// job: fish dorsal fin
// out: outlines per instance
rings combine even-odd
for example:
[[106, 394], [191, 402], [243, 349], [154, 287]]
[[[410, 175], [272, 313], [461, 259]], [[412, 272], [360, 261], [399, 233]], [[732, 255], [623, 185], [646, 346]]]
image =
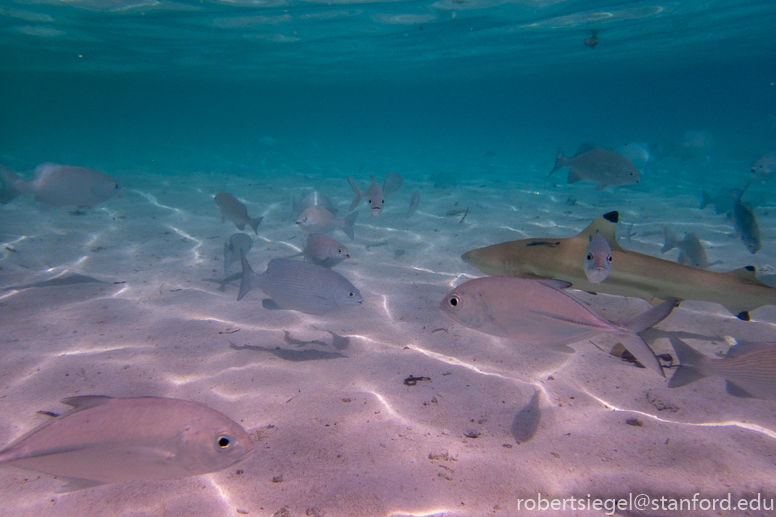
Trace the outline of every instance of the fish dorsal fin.
[[577, 238], [584, 239], [587, 244], [591, 239], [595, 237], [596, 233], [600, 233], [608, 242], [612, 250], [623, 252], [627, 251], [618, 244], [616, 237], [616, 227], [619, 220], [619, 213], [615, 211], [608, 213], [601, 217], [594, 220], [590, 225], [577, 235]]
[[599, 147], [598, 145], [593, 142], [589, 141], [584, 141], [579, 147], [576, 152], [574, 156], [578, 156], [585, 153], [595, 149]]
[[742, 282], [749, 284], [759, 286], [770, 287], [766, 284], [765, 284], [758, 279], [756, 274], [757, 270], [755, 266], [746, 266], [746, 267], [737, 269], [730, 272], [729, 273], [739, 278]]
[[62, 403], [73, 407], [73, 412], [87, 409], [104, 404], [112, 400], [112, 397], [106, 396], [75, 396], [66, 398], [61, 401]]

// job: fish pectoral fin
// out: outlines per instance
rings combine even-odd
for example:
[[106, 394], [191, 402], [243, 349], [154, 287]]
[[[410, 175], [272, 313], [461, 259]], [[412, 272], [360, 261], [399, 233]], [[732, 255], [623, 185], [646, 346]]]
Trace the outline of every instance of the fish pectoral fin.
[[67, 481], [64, 485], [56, 489], [54, 493], [67, 493], [99, 486], [105, 484], [101, 481], [79, 478], [62, 478]]
[[106, 403], [113, 399], [112, 397], [106, 396], [76, 396], [70, 397], [61, 400], [62, 403], [73, 407], [75, 411], [78, 411], [98, 406]]
[[743, 398], [756, 398], [744, 389], [735, 384], [727, 379], [726, 384], [726, 390], [728, 394], [736, 397]]
[[635, 334], [620, 334], [619, 337], [623, 345], [640, 363], [665, 379], [665, 375], [659, 361], [650, 347], [641, 337]]
[[562, 289], [566, 289], [572, 286], [572, 283], [567, 281], [552, 279], [539, 279], [539, 283], [549, 287], [561, 290]]
[[559, 345], [554, 345], [550, 346], [551, 349], [560, 352], [564, 353], [571, 354], [575, 353], [575, 350], [569, 346], [564, 344], [557, 344]]

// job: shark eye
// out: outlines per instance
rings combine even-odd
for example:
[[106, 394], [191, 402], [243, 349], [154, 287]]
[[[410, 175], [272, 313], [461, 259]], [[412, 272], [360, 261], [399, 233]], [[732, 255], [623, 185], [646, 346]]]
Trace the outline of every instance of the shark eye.
[[588, 253], [586, 259], [586, 260], [590, 261], [593, 260], [594, 257], [592, 253]]
[[460, 302], [461, 301], [459, 296], [457, 295], [452, 295], [448, 300], [449, 307], [450, 306], [454, 308], [458, 306], [459, 306]]
[[218, 450], [224, 450], [230, 448], [233, 442], [233, 441], [229, 435], [221, 434], [216, 437], [215, 445]]

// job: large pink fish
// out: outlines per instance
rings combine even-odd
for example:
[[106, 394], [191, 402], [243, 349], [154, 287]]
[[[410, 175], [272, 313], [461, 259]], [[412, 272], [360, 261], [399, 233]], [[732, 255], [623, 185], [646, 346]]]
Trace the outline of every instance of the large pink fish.
[[33, 430], [0, 453], [0, 465], [10, 465], [65, 478], [70, 482], [61, 491], [71, 491], [110, 483], [134, 480], [163, 480], [203, 474], [222, 470], [242, 460], [252, 453], [254, 448], [249, 436], [242, 427], [222, 414], [199, 403], [183, 400], [157, 397], [115, 398], [100, 396], [80, 396], [63, 399], [63, 403], [74, 407], [70, 411]]
[[664, 377], [661, 365], [651, 349], [638, 334], [665, 319], [679, 303], [673, 300], [662, 303], [627, 321], [620, 323], [611, 322], [597, 315], [561, 289], [571, 284], [555, 280], [541, 280], [492, 276], [467, 281], [452, 291], [442, 300], [440, 307], [445, 314], [460, 324], [487, 334], [503, 337], [538, 346], [545, 346], [568, 352], [574, 351], [566, 345], [607, 333], [615, 335], [632, 354], [644, 365]]

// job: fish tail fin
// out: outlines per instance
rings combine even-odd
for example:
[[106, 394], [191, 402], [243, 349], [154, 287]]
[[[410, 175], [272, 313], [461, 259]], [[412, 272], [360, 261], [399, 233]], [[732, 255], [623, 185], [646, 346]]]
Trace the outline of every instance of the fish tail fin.
[[673, 249], [678, 246], [679, 242], [680, 242], [671, 228], [667, 226], [663, 226], [664, 234], [664, 245], [662, 249], [661, 248], [661, 253], [665, 253], [668, 251]]
[[697, 381], [707, 376], [703, 372], [703, 366], [707, 363], [708, 359], [702, 354], [698, 352], [678, 338], [671, 336], [670, 340], [673, 347], [681, 364], [676, 371], [668, 384], [669, 388], [680, 387]]
[[361, 200], [364, 194], [360, 189], [356, 183], [354, 178], [350, 176], [347, 176], [347, 180], [349, 184], [353, 190], [355, 194], [354, 200], [351, 204], [349, 211], [353, 211], [357, 207]]
[[548, 175], [548, 177], [558, 170], [562, 168], [567, 166], [567, 158], [560, 152], [558, 152], [553, 169], [551, 171]]
[[257, 276], [254, 272], [246, 259], [244, 251], [241, 248], [240, 252], [240, 256], [242, 268], [242, 277], [237, 301], [239, 301], [254, 287], [253, 283], [253, 279]]
[[253, 228], [256, 235], [258, 235], [258, 233], [257, 229], [263, 219], [263, 217], [258, 217], [254, 219], [250, 219], [250, 223], [251, 228]]
[[673, 309], [679, 305], [679, 301], [675, 300], [668, 300], [655, 306], [640, 314], [620, 324], [635, 334], [638, 334], [652, 327], [660, 322], [670, 315]]
[[354, 231], [353, 226], [356, 219], [358, 215], [358, 211], [350, 213], [347, 217], [345, 217], [343, 221], [343, 225], [342, 229], [351, 240], [354, 240]]
[[635, 334], [627, 334], [623, 333], [618, 336], [621, 340], [622, 344], [640, 363], [660, 376], [665, 378], [665, 374], [659, 361], [650, 347], [641, 337]]
[[26, 191], [24, 187], [26, 182], [13, 171], [4, 166], [0, 165], [0, 182], [2, 183], [2, 187], [0, 187], [0, 203], [4, 204], [9, 202]]
[[702, 190], [702, 198], [701, 203], [699, 209], [702, 210], [708, 206], [709, 205], [713, 203], [713, 200], [709, 193], [704, 190], [703, 192]]

